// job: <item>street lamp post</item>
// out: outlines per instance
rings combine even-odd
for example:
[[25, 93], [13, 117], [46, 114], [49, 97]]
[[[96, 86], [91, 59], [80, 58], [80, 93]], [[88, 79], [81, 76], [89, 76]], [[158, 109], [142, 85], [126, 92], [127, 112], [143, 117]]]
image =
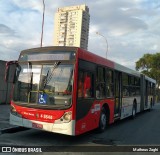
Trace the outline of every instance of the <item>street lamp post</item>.
[[96, 32], [96, 34], [104, 38], [107, 46], [106, 53], [106, 57], [107, 59], [108, 47], [108, 42], [106, 38], [101, 34], [98, 32]]
[[45, 2], [46, 1], [42, 0], [43, 2], [43, 15], [42, 22], [42, 26], [41, 39], [41, 48], [43, 45], [43, 33], [44, 25], [44, 21], [45, 9]]

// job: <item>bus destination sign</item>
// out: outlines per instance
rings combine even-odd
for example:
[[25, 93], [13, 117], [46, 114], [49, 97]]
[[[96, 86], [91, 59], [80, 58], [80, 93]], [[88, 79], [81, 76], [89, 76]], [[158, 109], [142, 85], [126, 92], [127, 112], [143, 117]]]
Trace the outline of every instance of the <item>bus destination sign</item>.
[[70, 60], [75, 58], [75, 56], [73, 52], [66, 52], [68, 53], [64, 52], [66, 53], [60, 52], [59, 53], [57, 52], [55, 53], [32, 53], [22, 54], [19, 59], [19, 61], [54, 61], [59, 60], [57, 61], [62, 60], [60, 61], [66, 60]]
[[40, 54], [36, 55], [38, 54], [34, 55], [28, 55], [28, 61], [35, 61], [39, 60], [37, 61], [51, 60], [69, 60], [70, 56], [70, 54], [66, 53], [68, 54]]

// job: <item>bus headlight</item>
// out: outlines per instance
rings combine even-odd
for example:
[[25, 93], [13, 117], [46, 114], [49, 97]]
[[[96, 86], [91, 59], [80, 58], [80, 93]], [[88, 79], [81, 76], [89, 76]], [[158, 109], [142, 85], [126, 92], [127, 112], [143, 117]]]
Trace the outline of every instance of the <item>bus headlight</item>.
[[15, 115], [16, 111], [15, 107], [12, 105], [11, 104], [10, 111], [11, 113]]
[[22, 118], [22, 115], [18, 113], [17, 112], [14, 106], [12, 105], [11, 104], [10, 110], [11, 114], [15, 115], [16, 116]]
[[70, 122], [71, 120], [71, 114], [73, 113], [69, 112], [66, 112], [63, 117], [63, 121], [66, 122]]
[[72, 117], [72, 112], [68, 112], [64, 113], [64, 115], [59, 119], [54, 121], [56, 122], [53, 123], [59, 124], [63, 123], [67, 123], [71, 121]]

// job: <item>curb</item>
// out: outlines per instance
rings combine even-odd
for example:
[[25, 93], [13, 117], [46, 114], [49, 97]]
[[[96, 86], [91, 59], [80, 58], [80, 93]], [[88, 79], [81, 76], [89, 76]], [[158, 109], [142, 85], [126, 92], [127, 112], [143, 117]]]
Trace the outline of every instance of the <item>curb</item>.
[[22, 131], [29, 130], [29, 128], [22, 127], [16, 126], [15, 127], [5, 128], [0, 130], [0, 134], [11, 133], [19, 132]]

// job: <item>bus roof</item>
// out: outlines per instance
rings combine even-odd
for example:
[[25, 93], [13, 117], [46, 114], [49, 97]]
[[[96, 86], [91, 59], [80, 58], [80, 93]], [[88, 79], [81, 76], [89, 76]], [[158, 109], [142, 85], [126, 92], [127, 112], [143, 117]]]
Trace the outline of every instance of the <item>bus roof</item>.
[[146, 80], [150, 81], [151, 82], [156, 84], [156, 80], [153, 79], [145, 75], [144, 75]]
[[124, 66], [114, 62], [110, 60], [99, 56], [90, 52], [80, 49], [78, 50], [79, 52], [79, 58], [83, 59], [87, 61], [90, 61], [97, 64], [109, 67], [110, 68], [115, 69], [115, 70], [130, 74], [136, 76], [140, 77], [141, 75], [141, 73], [134, 70], [128, 68]]
[[61, 46], [47, 46], [45, 47], [39, 47], [35, 48], [27, 49], [21, 51], [21, 54], [24, 54], [32, 52], [46, 52], [50, 50], [56, 50], [71, 51], [75, 51], [79, 48], [75, 47], [71, 47]]

